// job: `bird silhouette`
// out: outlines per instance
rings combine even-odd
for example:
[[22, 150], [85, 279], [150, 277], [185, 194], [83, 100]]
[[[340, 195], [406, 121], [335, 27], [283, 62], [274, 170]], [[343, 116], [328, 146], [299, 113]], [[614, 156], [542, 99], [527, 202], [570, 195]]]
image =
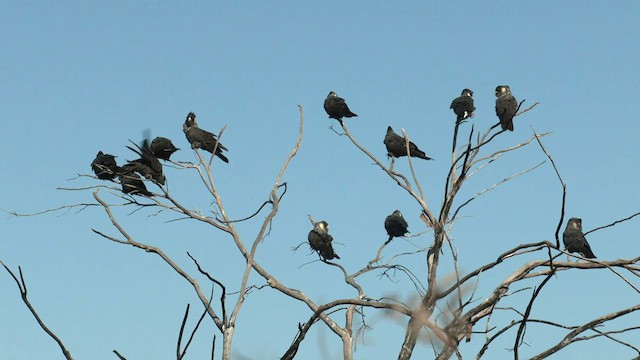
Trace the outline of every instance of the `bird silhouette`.
[[402, 214], [399, 210], [395, 210], [392, 214], [386, 217], [384, 224], [386, 230], [389, 237], [385, 244], [388, 244], [394, 237], [405, 236], [408, 232], [408, 225]]
[[226, 163], [230, 163], [228, 159], [222, 152], [229, 150], [224, 146], [218, 142], [217, 138], [213, 133], [200, 129], [196, 121], [196, 115], [191, 111], [187, 116], [185, 123], [183, 125], [183, 130], [188, 141], [194, 150], [200, 148], [213, 154], [215, 148], [215, 155]]
[[330, 118], [332, 118], [341, 121], [344, 116], [348, 118], [353, 117], [357, 117], [358, 115], [352, 112], [347, 105], [344, 99], [338, 96], [335, 92], [331, 91], [326, 98], [324, 102], [324, 108]]
[[[401, 136], [394, 132], [391, 126], [388, 126], [387, 132], [383, 141], [386, 147], [388, 154], [388, 156], [398, 158], [398, 157], [407, 156], [406, 143], [405, 138]], [[429, 157], [422, 151], [412, 142], [410, 140], [409, 145], [409, 149], [411, 157], [416, 157], [427, 160], [433, 160]]]
[[145, 185], [140, 176], [136, 173], [137, 169], [137, 165], [135, 164], [129, 163], [121, 167], [118, 174], [122, 188], [123, 193], [127, 194], [136, 195], [140, 195], [150, 197], [154, 195], [148, 191]]
[[131, 142], [136, 146], [137, 150], [129, 146], [126, 147], [142, 157], [141, 158], [129, 162], [130, 166], [130, 169], [133, 169], [141, 175], [148, 179], [152, 179], [160, 184], [164, 185], [166, 181], [163, 171], [162, 165], [156, 156], [155, 156], [150, 147], [149, 140], [145, 138], [140, 147], [132, 141]]
[[91, 166], [92, 169], [98, 178], [104, 180], [113, 180], [117, 175], [119, 168], [116, 163], [115, 156], [108, 154], [103, 153], [102, 151], [99, 151], [96, 156], [96, 158], [92, 161]]
[[153, 139], [150, 145], [151, 152], [159, 159], [169, 161], [171, 155], [175, 152], [180, 149], [175, 147], [171, 140], [167, 138], [161, 137], [157, 137]]
[[582, 220], [579, 218], [569, 218], [565, 231], [563, 233], [563, 242], [567, 251], [571, 253], [576, 252], [582, 254], [583, 257], [588, 258], [596, 258], [591, 249], [582, 231]]
[[337, 255], [332, 247], [332, 243], [333, 237], [328, 234], [329, 228], [329, 224], [325, 221], [322, 221], [314, 223], [314, 228], [309, 232], [308, 237], [308, 241], [312, 249], [316, 251], [320, 256], [324, 260], [331, 260], [335, 258], [339, 259], [341, 258]]
[[496, 87], [495, 94], [497, 98], [495, 107], [496, 111], [496, 114], [499, 118], [502, 130], [506, 130], [513, 131], [514, 129], [513, 122], [513, 118], [516, 113], [518, 105], [517, 101], [512, 94], [509, 86], [505, 85], [500, 85]]
[[470, 117], [472, 117], [475, 110], [473, 95], [473, 91], [469, 89], [463, 89], [460, 96], [453, 100], [450, 107], [457, 116], [457, 120], [456, 120], [458, 124]]

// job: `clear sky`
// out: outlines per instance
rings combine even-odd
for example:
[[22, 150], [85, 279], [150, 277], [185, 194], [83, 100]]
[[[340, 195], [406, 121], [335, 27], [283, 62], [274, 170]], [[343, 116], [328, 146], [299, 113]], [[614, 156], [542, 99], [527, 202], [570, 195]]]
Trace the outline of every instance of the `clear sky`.
[[[438, 211], [450, 159], [450, 143], [455, 118], [448, 105], [465, 87], [473, 90], [478, 114], [461, 130], [466, 134], [472, 123], [482, 131], [495, 123], [494, 88], [508, 83], [517, 99], [541, 104], [515, 121], [515, 132], [501, 135], [486, 152], [527, 141], [533, 131], [554, 133], [543, 141], [555, 160], [567, 185], [567, 217], [581, 217], [586, 231], [640, 211], [638, 140], [640, 129], [634, 110], [638, 95], [640, 52], [640, 3], [635, 1], [493, 2], [335, 2], [265, 2], [45, 1], [4, 3], [0, 16], [2, 55], [0, 59], [0, 113], [3, 120], [0, 189], [0, 209], [28, 213], [92, 200], [91, 191], [62, 191], [55, 188], [95, 186], [102, 183], [88, 178], [68, 180], [88, 171], [98, 149], [118, 156], [119, 163], [136, 158], [124, 145], [141, 139], [144, 130], [170, 138], [181, 148], [174, 159], [192, 162], [195, 158], [181, 130], [187, 112], [195, 112], [202, 128], [215, 132], [227, 124], [223, 139], [231, 163], [216, 162], [214, 174], [231, 218], [249, 216], [266, 198], [279, 168], [295, 141], [298, 129], [298, 104], [304, 106], [306, 120], [302, 145], [284, 178], [289, 187], [270, 234], [258, 250], [258, 261], [288, 286], [302, 290], [318, 303], [356, 295], [336, 269], [316, 261], [305, 247], [292, 253], [312, 229], [306, 214], [329, 222], [341, 263], [351, 272], [365, 265], [386, 238], [383, 218], [397, 208], [404, 213], [412, 233], [426, 231], [416, 204], [346, 139], [332, 132], [321, 104], [329, 91], [336, 91], [360, 117], [348, 120], [348, 127], [362, 144], [386, 163], [383, 139], [387, 125], [404, 130], [435, 162], [413, 161], [431, 206]], [[201, 310], [190, 286], [156, 256], [97, 237], [92, 228], [117, 236], [102, 209], [17, 218], [1, 217], [0, 259], [13, 268], [22, 265], [31, 299], [45, 321], [64, 341], [77, 359], [114, 359], [113, 348], [130, 359], [175, 359], [175, 341], [186, 303], [192, 303], [191, 326]], [[471, 270], [518, 244], [552, 239], [559, 218], [561, 189], [549, 163], [504, 185], [466, 206], [452, 233], [462, 272]], [[189, 251], [231, 291], [237, 291], [244, 262], [228, 236], [192, 221], [165, 222], [174, 215], [118, 210], [119, 219], [137, 240], [163, 249], [193, 275], [197, 274], [185, 252]], [[532, 314], [576, 326], [601, 314], [637, 304], [640, 297], [611, 271], [567, 271], [550, 280]], [[234, 341], [237, 359], [274, 359], [282, 355], [295, 335], [298, 324], [311, 316], [307, 308], [267, 288], [253, 291], [240, 314]], [[0, 359], [62, 359], [61, 353], [23, 306], [13, 280], [3, 270], [0, 274]], [[374, 328], [357, 342], [356, 359], [387, 359], [397, 357], [406, 322], [367, 309], [367, 324]], [[534, 145], [502, 158], [466, 183], [458, 203], [500, 180], [546, 160], [543, 153]], [[589, 235], [588, 239], [598, 258], [608, 260], [638, 256], [638, 219]], [[166, 168], [169, 187], [186, 205], [206, 212], [211, 202], [194, 173]], [[340, 341], [322, 324], [317, 324], [301, 347], [299, 359], [339, 359]], [[635, 353], [607, 340], [571, 345], [561, 358], [632, 358]], [[414, 301], [411, 283], [399, 274], [393, 281], [372, 275], [363, 282], [371, 297], [392, 296], [404, 302]], [[530, 325], [521, 356], [531, 356], [560, 340], [565, 333]], [[207, 321], [187, 356], [193, 359], [206, 359], [213, 327]], [[479, 300], [520, 263], [481, 277]], [[513, 334], [493, 347], [490, 359], [510, 359]], [[238, 227], [247, 244], [253, 241], [262, 216]], [[399, 239], [387, 247], [385, 256], [416, 249], [410, 242]], [[481, 334], [460, 349], [470, 358], [484, 341]], [[424, 279], [423, 254], [405, 260]], [[432, 348], [424, 342], [416, 347], [415, 359], [432, 357]], [[523, 309], [531, 290], [513, 296], [512, 305]], [[421, 248], [433, 241], [430, 232], [410, 240]], [[408, 166], [403, 159], [395, 168], [407, 174]], [[639, 324], [640, 315], [632, 315], [625, 324]], [[625, 338], [639, 346], [637, 333]], [[197, 277], [206, 290], [210, 287], [205, 278]], [[265, 284], [254, 275], [251, 284]]]

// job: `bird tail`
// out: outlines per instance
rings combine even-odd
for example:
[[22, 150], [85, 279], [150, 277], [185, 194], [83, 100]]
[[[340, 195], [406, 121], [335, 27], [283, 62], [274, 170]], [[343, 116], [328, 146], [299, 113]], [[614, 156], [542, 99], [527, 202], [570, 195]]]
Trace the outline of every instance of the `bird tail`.
[[509, 119], [511, 120], [508, 120], [503, 123], [501, 121], [501, 125], [503, 131], [504, 130], [514, 131], [513, 120], [514, 119]]
[[433, 160], [433, 159], [427, 156], [426, 153], [418, 149], [415, 149], [417, 150], [411, 152], [411, 156], [412, 156], [427, 160]]
[[592, 259], [596, 258], [596, 257], [588, 245], [584, 250], [583, 255], [585, 258]]
[[393, 237], [392, 234], [391, 236], [390, 234], [388, 239], [385, 243], [385, 245], [386, 245], [392, 241]]
[[220, 152], [222, 151], [218, 151], [216, 154], [220, 159], [226, 163], [229, 163], [229, 161], [227, 157]]
[[331, 246], [329, 245], [328, 247], [324, 248], [321, 250], [322, 254], [322, 258], [323, 257], [327, 260], [331, 260], [335, 258], [337, 259], [341, 259], [340, 258], [335, 252]]

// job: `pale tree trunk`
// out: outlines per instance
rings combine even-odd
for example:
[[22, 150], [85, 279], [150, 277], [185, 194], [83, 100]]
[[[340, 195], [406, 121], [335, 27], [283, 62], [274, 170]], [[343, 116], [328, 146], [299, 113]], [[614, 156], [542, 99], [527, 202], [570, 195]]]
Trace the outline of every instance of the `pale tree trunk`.
[[231, 349], [232, 349], [231, 345], [234, 331], [234, 327], [232, 326], [227, 327], [225, 326], [223, 333], [223, 343], [222, 360], [230, 360], [232, 359], [231, 354]]
[[350, 334], [346, 334], [342, 336], [343, 348], [343, 356], [344, 360], [353, 360], [353, 339]]

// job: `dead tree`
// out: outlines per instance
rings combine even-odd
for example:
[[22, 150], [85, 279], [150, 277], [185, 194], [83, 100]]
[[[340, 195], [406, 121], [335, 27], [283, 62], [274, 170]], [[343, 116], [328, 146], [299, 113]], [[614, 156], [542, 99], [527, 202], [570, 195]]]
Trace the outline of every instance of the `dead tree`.
[[[626, 271], [638, 278], [640, 257], [610, 261], [591, 260], [579, 261], [559, 261], [559, 255], [579, 257], [562, 251], [559, 234], [564, 218], [566, 187], [553, 160], [540, 140], [550, 133], [537, 134], [534, 130], [528, 140], [490, 153], [485, 151], [492, 140], [504, 133], [495, 125], [478, 135], [472, 125], [462, 145], [458, 146], [459, 123], [454, 130], [450, 168], [443, 179], [444, 190], [439, 207], [429, 203], [413, 165], [412, 157], [406, 157], [411, 175], [403, 174], [393, 169], [395, 159], [388, 167], [358, 141], [342, 121], [339, 130], [391, 180], [391, 186], [399, 186], [420, 208], [423, 225], [421, 233], [431, 232], [432, 237], [423, 248], [410, 254], [394, 254], [385, 258], [388, 243], [382, 243], [368, 260], [351, 273], [340, 263], [323, 259], [319, 260], [334, 270], [335, 282], [345, 282], [353, 291], [353, 297], [334, 298], [322, 305], [301, 291], [288, 286], [269, 271], [268, 266], [257, 261], [256, 255], [276, 216], [287, 191], [287, 183], [283, 181], [286, 170], [301, 146], [304, 126], [304, 114], [301, 106], [298, 136], [273, 183], [266, 200], [252, 215], [239, 219], [232, 218], [227, 211], [213, 175], [214, 157], [206, 159], [198, 149], [193, 150], [198, 161], [188, 163], [171, 162], [176, 169], [193, 173], [212, 200], [211, 214], [191, 208], [173, 195], [167, 187], [148, 179], [143, 181], [155, 186], [151, 195], [143, 198], [123, 193], [117, 182], [65, 190], [90, 190], [95, 202], [62, 207], [58, 209], [98, 207], [104, 211], [115, 231], [115, 235], [105, 230], [93, 229], [95, 233], [104, 239], [140, 250], [158, 257], [190, 285], [202, 306], [202, 313], [187, 339], [186, 335], [190, 304], [186, 309], [177, 340], [176, 359], [183, 359], [201, 323], [208, 318], [222, 337], [222, 359], [231, 359], [236, 321], [253, 287], [249, 282], [250, 276], [256, 276], [282, 296], [306, 306], [309, 310], [308, 317], [292, 328], [293, 340], [290, 345], [284, 344], [282, 359], [295, 359], [309, 331], [315, 325], [325, 326], [341, 340], [343, 359], [353, 359], [358, 335], [364, 329], [355, 327], [355, 317], [381, 310], [397, 314], [406, 327], [404, 339], [398, 350], [398, 359], [410, 359], [418, 341], [430, 341], [437, 359], [448, 359], [454, 355], [461, 359], [461, 340], [470, 338], [472, 333], [483, 333], [485, 341], [475, 358], [483, 357], [493, 342], [514, 332], [513, 351], [515, 359], [526, 334], [526, 325], [534, 323], [569, 330], [565, 337], [552, 347], [540, 351], [534, 358], [541, 359], [561, 350], [570, 344], [590, 338], [605, 337], [639, 353], [636, 347], [617, 338], [618, 334], [638, 330], [634, 327], [615, 330], [603, 330], [598, 327], [640, 309], [635, 306], [608, 313], [581, 325], [565, 325], [545, 319], [531, 318], [531, 311], [545, 286], [560, 271], [606, 269], [638, 292], [640, 286], [623, 275]], [[540, 167], [545, 161], [504, 179], [466, 199], [458, 199], [459, 192], [469, 179], [503, 156], [515, 154], [532, 144], [537, 144], [553, 167], [562, 188], [562, 202], [555, 239], [510, 246], [496, 253], [496, 259], [467, 273], [461, 272], [453, 241], [452, 231], [462, 208], [501, 184]], [[179, 219], [186, 219], [203, 223], [232, 242], [244, 260], [244, 269], [235, 299], [230, 299], [226, 290], [229, 284], [224, 284], [202, 266], [196, 255], [188, 254], [193, 263], [191, 268], [183, 267], [160, 248], [142, 242], [122, 225], [116, 208], [136, 211], [143, 209], [174, 214]], [[371, 291], [359, 281], [366, 275], [375, 274], [384, 276], [395, 270], [411, 281], [420, 300], [413, 307], [392, 296], [373, 298], [368, 295]], [[531, 291], [530, 299], [519, 308], [510, 308], [516, 316], [513, 321], [503, 327], [490, 327], [490, 320], [509, 296], [524, 291]], [[481, 274], [497, 270], [505, 262], [518, 263], [518, 269], [507, 276], [488, 293], [481, 294], [475, 291]], [[262, 213], [264, 217], [255, 236], [250, 239], [242, 238], [236, 228], [237, 222], [258, 221], [257, 215]], [[408, 269], [401, 261], [408, 256], [425, 257], [425, 269]], [[439, 269], [445, 261], [454, 268], [453, 281], [442, 280], [446, 277]], [[26, 299], [26, 286], [8, 269]], [[197, 277], [205, 277], [213, 292], [208, 294]], [[534, 290], [521, 284], [540, 279]], [[402, 130], [408, 153], [411, 142], [407, 133]], [[214, 286], [222, 290], [219, 298], [213, 296]], [[212, 336], [212, 355], [215, 351], [216, 335]], [[535, 261], [524, 261], [531, 254], [537, 257]], [[638, 213], [609, 225], [634, 218]], [[535, 107], [537, 103], [517, 114], [525, 113]], [[126, 358], [114, 349], [114, 354], [121, 359]], [[420, 278], [416, 273], [426, 273], [425, 278]], [[392, 284], [387, 293], [394, 293]], [[216, 138], [222, 138], [224, 128]], [[69, 352], [61, 345], [65, 355]]]

